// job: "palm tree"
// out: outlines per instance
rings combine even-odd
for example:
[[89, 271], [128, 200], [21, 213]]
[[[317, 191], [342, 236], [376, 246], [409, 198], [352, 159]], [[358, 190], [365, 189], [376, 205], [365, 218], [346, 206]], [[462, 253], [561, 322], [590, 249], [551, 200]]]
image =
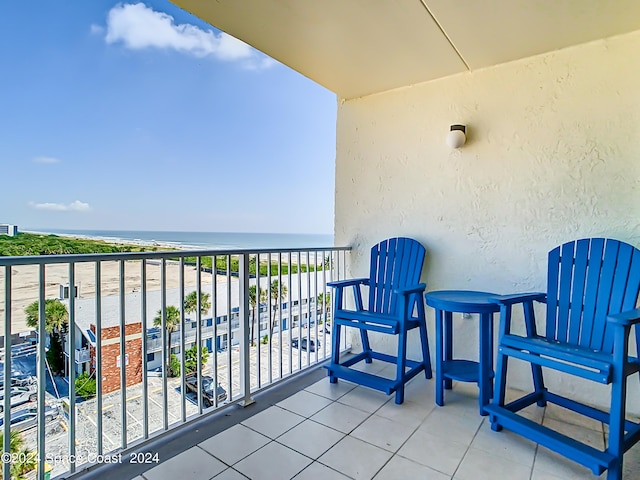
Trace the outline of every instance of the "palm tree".
[[276, 314], [278, 310], [278, 306], [287, 296], [288, 288], [284, 285], [280, 286], [278, 280], [272, 280], [270, 288], [270, 298], [273, 302], [273, 317], [271, 321], [270, 332], [269, 336], [271, 337], [273, 334], [273, 330], [275, 326]]
[[[181, 319], [181, 313], [179, 309], [172, 305], [166, 307], [166, 324], [167, 346], [167, 357], [168, 361], [167, 368], [167, 372], [170, 372], [171, 354], [171, 334], [178, 329]], [[161, 327], [162, 325], [162, 311], [160, 308], [154, 318], [154, 326]]]
[[[47, 299], [45, 302], [45, 329], [47, 333], [61, 332], [65, 331], [68, 325], [68, 319], [69, 317], [67, 308], [59, 299]], [[39, 318], [39, 301], [35, 301], [25, 308], [26, 322], [29, 327], [38, 328]]]
[[[10, 471], [11, 473], [11, 479], [15, 479], [22, 480], [26, 478], [25, 474], [35, 469], [37, 465], [37, 455], [24, 446], [24, 440], [17, 430], [10, 430], [10, 453], [15, 460], [11, 463]], [[4, 445], [3, 433], [0, 431], [0, 445]], [[3, 469], [0, 468], [0, 479], [3, 479]]]
[[[184, 301], [184, 309], [186, 313], [195, 313], [197, 310], [197, 291], [193, 291], [187, 295]], [[210, 295], [201, 291], [200, 296], [200, 313], [205, 316], [211, 307]]]
[[[184, 304], [184, 309], [186, 313], [193, 313], [197, 312], [197, 291], [194, 290], [185, 297]], [[211, 307], [210, 296], [209, 294], [202, 292], [200, 294], [200, 312], [202, 316], [206, 315]]]
[[[64, 357], [63, 346], [64, 338], [68, 329], [69, 314], [66, 306], [59, 299], [47, 299], [45, 302], [45, 331], [50, 335], [50, 347], [47, 353], [47, 358], [52, 369], [56, 372], [60, 372], [64, 371], [65, 358]], [[34, 301], [25, 308], [26, 320], [26, 324], [32, 328], [37, 329], [39, 325], [39, 311], [40, 313], [39, 301]]]
[[331, 294], [329, 293], [324, 294], [320, 293], [317, 298], [317, 302], [322, 308], [324, 316], [324, 320], [325, 322], [329, 320], [330, 309], [331, 305]]

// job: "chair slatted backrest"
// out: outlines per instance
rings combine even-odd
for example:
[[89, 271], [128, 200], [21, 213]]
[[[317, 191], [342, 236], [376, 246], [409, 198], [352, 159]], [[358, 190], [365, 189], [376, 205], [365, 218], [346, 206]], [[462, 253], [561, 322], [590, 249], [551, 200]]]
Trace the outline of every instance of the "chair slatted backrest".
[[397, 306], [397, 295], [393, 293], [394, 289], [413, 286], [419, 283], [425, 255], [425, 249], [420, 243], [413, 239], [400, 237], [385, 240], [371, 248], [369, 288], [369, 311], [384, 314], [395, 314]]
[[547, 338], [608, 353], [612, 353], [613, 341], [611, 329], [607, 327], [606, 316], [635, 308], [640, 290], [640, 250], [628, 244], [615, 240], [599, 238], [583, 239], [566, 243], [549, 252], [548, 264], [547, 318], [545, 334]]

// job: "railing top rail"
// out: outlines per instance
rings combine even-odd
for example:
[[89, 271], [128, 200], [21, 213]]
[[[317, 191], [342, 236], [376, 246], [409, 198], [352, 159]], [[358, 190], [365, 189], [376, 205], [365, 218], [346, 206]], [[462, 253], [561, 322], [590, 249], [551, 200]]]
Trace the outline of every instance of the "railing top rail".
[[254, 254], [313, 252], [340, 251], [351, 251], [351, 246], [329, 246], [323, 247], [277, 248], [253, 249], [222, 249], [158, 251], [109, 253], [99, 254], [61, 254], [30, 256], [0, 256], [0, 266], [31, 265], [109, 261], [153, 259], [176, 259], [190, 257], [197, 257]]

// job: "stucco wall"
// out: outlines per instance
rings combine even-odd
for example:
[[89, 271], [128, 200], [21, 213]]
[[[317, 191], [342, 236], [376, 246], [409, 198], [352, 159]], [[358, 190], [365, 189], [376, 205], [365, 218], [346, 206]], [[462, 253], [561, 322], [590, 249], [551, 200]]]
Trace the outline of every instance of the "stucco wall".
[[[337, 245], [352, 244], [356, 249], [351, 258], [350, 275], [367, 275], [368, 248], [383, 238], [402, 235], [420, 240], [429, 251], [423, 276], [430, 289], [478, 289], [504, 293], [545, 290], [546, 253], [560, 243], [580, 237], [599, 236], [618, 238], [640, 247], [640, 54], [640, 31], [634, 33], [368, 97], [342, 102], [338, 108], [335, 237]], [[477, 359], [477, 321], [456, 319], [455, 353]], [[467, 145], [454, 151], [444, 144], [450, 124], [467, 124]], [[566, 390], [586, 391], [579, 383], [550, 376], [548, 383]], [[519, 374], [511, 376], [512, 385], [529, 386], [529, 373], [520, 367]], [[640, 414], [640, 394], [636, 380], [631, 385], [635, 412]], [[374, 340], [380, 349], [390, 350], [395, 340], [380, 336]], [[433, 312], [428, 309], [432, 355], [434, 350]], [[587, 397], [599, 403], [606, 398], [606, 388]], [[418, 352], [415, 340], [410, 352]]]

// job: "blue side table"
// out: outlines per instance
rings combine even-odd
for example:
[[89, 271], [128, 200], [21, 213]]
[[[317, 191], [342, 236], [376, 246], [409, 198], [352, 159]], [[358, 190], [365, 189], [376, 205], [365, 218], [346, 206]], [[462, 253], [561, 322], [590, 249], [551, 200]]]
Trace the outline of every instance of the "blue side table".
[[[489, 402], [492, 396], [493, 378], [493, 314], [499, 311], [499, 305], [492, 302], [493, 293], [473, 291], [451, 290], [444, 290], [425, 293], [425, 299], [427, 304], [435, 309], [436, 325], [436, 405], [444, 406], [444, 389], [452, 389], [452, 380], [478, 383], [479, 390], [479, 405], [480, 415], [486, 415], [484, 408]], [[452, 312], [460, 313], [479, 314], [479, 362], [453, 358]]]

